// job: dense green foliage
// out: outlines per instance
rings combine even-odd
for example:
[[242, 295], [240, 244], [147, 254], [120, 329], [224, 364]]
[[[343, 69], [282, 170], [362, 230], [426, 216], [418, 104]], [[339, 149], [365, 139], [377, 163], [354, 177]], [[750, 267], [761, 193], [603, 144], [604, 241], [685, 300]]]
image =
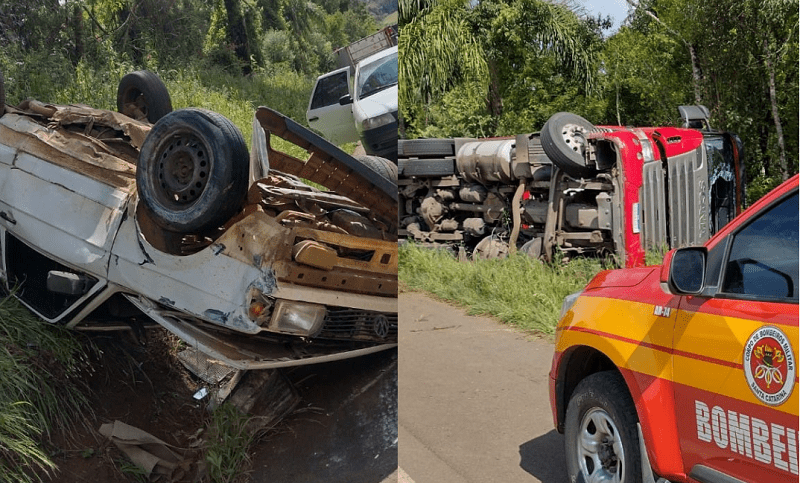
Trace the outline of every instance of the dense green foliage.
[[500, 133], [529, 131], [528, 125], [548, 119], [535, 97], [554, 95], [555, 91], [547, 86], [530, 82], [534, 77], [560, 83], [577, 105], [585, 106], [587, 94], [596, 88], [596, 68], [600, 35], [598, 22], [581, 20], [568, 8], [560, 3], [537, 0], [485, 0], [474, 4], [461, 0], [434, 0], [427, 2], [401, 0], [399, 4], [400, 34], [400, 101], [408, 136], [496, 135]]
[[505, 322], [525, 329], [547, 334], [553, 334], [564, 297], [583, 288], [594, 275], [603, 268], [597, 259], [580, 258], [567, 263], [544, 264], [524, 254], [517, 254], [506, 259], [478, 260], [459, 262], [449, 252], [424, 249], [412, 244], [406, 244], [400, 247], [399, 279], [409, 288], [423, 290], [466, 307], [469, 314], [485, 314], [494, 316]]
[[457, 136], [495, 136], [537, 131], [552, 113], [571, 110], [598, 125], [678, 125], [677, 105], [702, 104], [711, 109], [711, 127], [737, 133], [744, 142], [748, 183], [748, 199], [752, 201], [798, 170], [798, 0], [630, 0], [637, 6], [619, 30], [609, 34], [607, 19], [589, 17], [575, 4], [542, 0], [485, 0], [477, 3], [458, 0], [400, 0], [401, 52], [401, 107], [406, 137]]
[[72, 333], [44, 323], [36, 318], [13, 298], [1, 298], [0, 303], [0, 385], [0, 476], [0, 481], [12, 481], [27, 482], [36, 479], [27, 469], [35, 468], [46, 473], [54, 469], [54, 465], [38, 444], [40, 436], [57, 426], [69, 427], [78, 421], [80, 413], [86, 410], [87, 401], [82, 388], [77, 381], [76, 374], [85, 364], [85, 357], [80, 345]]
[[270, 106], [295, 119], [303, 119], [314, 78], [335, 67], [334, 50], [375, 31], [379, 27], [364, 4], [355, 0], [320, 0], [316, 2], [293, 0], [218, 0], [211, 2], [188, 0], [165, 2], [158, 0], [0, 0], [0, 68], [5, 74], [7, 103], [14, 104], [31, 97], [50, 102], [82, 102], [98, 107], [115, 108], [116, 85], [121, 77], [132, 70], [147, 69], [157, 72], [165, 81], [172, 95], [174, 108], [197, 106], [213, 108], [230, 118], [233, 113], [220, 104], [235, 103], [250, 111], [246, 119], [232, 119], [244, 132], [249, 129], [253, 108], [262, 105]]

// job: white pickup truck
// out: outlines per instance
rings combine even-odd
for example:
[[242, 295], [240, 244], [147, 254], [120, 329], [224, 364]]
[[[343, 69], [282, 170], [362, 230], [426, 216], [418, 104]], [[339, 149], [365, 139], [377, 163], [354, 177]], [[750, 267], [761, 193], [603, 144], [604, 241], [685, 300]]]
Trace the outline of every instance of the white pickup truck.
[[398, 115], [397, 88], [398, 79], [397, 48], [389, 34], [390, 30], [385, 29], [338, 51], [339, 57], [349, 64], [319, 77], [312, 92], [307, 113], [308, 125], [334, 144], [340, 144], [361, 140], [366, 153], [397, 161], [397, 119]]

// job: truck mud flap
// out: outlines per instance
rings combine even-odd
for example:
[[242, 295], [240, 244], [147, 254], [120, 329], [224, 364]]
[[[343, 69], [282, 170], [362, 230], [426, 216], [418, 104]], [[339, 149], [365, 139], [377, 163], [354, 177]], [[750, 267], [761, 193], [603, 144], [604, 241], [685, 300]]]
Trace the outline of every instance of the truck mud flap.
[[[268, 153], [270, 168], [298, 176], [323, 186], [370, 208], [393, 232], [397, 232], [397, 217], [398, 195], [397, 185], [366, 166], [328, 141], [274, 110], [262, 106], [257, 109], [255, 116], [267, 134]], [[269, 144], [269, 134], [274, 134], [304, 149], [312, 155], [305, 161], [273, 149]]]
[[455, 165], [455, 159], [400, 159], [398, 163], [398, 169], [400, 174], [404, 177], [437, 177], [450, 176], [456, 174]]
[[291, 345], [262, 339], [255, 335], [236, 335], [219, 331], [205, 330], [187, 319], [185, 315], [173, 310], [167, 310], [144, 298], [124, 293], [125, 298], [144, 313], [192, 347], [205, 354], [210, 358], [233, 368], [243, 370], [271, 369], [285, 367], [290, 367], [336, 361], [356, 357], [397, 347], [396, 343], [371, 346], [350, 350], [327, 346], [313, 346], [306, 344]]

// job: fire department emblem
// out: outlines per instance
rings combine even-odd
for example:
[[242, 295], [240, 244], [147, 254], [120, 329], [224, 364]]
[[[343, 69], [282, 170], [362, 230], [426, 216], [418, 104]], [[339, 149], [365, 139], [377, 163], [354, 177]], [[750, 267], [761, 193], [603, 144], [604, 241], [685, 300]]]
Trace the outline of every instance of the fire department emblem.
[[791, 396], [795, 382], [796, 372], [796, 363], [791, 345], [788, 338], [780, 329], [770, 326], [766, 326], [756, 330], [745, 343], [743, 368], [748, 385], [755, 396], [764, 403], [774, 406], [781, 405]]

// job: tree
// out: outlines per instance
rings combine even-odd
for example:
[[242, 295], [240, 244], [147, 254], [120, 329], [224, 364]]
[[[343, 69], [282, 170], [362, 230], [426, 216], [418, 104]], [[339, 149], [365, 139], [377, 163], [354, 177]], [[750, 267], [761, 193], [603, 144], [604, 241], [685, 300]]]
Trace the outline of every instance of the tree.
[[438, 99], [452, 86], [464, 79], [481, 81], [487, 74], [487, 65], [482, 47], [469, 28], [467, 20], [469, 10], [467, 0], [398, 0], [398, 14], [400, 27], [399, 44], [399, 103], [407, 114], [410, 107], [428, 106], [434, 99]]
[[691, 61], [684, 43], [657, 26], [643, 30], [622, 26], [618, 32], [605, 41], [602, 57], [604, 87], [602, 91], [607, 101], [607, 110], [594, 122], [621, 125], [674, 125], [677, 120], [677, 106], [695, 103], [692, 72], [690, 67]]
[[509, 86], [518, 82], [521, 67], [538, 55], [552, 56], [556, 61], [556, 73], [578, 81], [584, 94], [594, 88], [596, 76], [596, 59], [600, 38], [589, 21], [580, 18], [566, 6], [541, 0], [484, 0], [474, 5], [460, 0], [401, 0], [399, 4], [400, 32], [400, 101], [405, 117], [428, 116], [430, 108], [446, 93], [462, 82], [472, 86], [468, 90], [475, 93], [474, 85], [483, 85], [485, 107], [493, 125], [487, 127], [492, 134], [500, 127], [504, 109], [504, 97], [509, 91]]
[[[747, 176], [749, 181], [748, 200], [755, 200], [784, 178], [797, 171], [798, 143], [798, 0], [628, 0], [637, 7], [629, 25], [607, 41], [604, 56], [608, 63], [612, 58], [618, 61], [607, 65], [609, 72], [608, 85], [621, 95], [616, 103], [620, 112], [642, 115], [652, 112], [656, 121], [659, 110], [653, 106], [656, 99], [671, 102], [692, 102], [705, 105], [711, 110], [713, 127], [739, 134], [744, 142]], [[637, 88], [636, 76], [640, 76], [647, 81]]]

